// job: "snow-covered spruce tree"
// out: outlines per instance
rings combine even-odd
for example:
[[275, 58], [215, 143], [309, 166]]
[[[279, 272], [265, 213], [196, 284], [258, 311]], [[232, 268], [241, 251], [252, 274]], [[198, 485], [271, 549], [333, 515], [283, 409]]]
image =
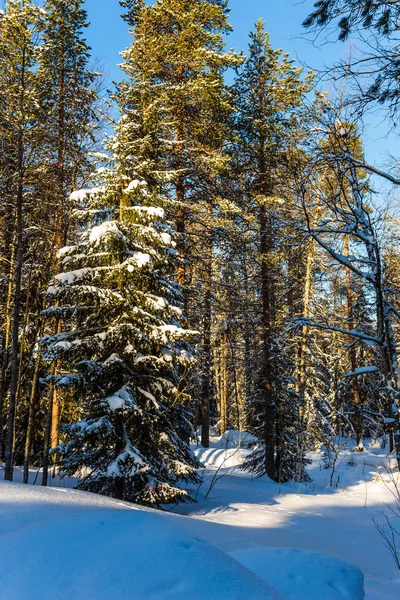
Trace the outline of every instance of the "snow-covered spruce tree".
[[164, 210], [154, 206], [155, 200], [145, 181], [137, 179], [118, 195], [115, 185], [110, 184], [103, 189], [77, 193], [87, 208], [81, 213], [91, 220], [91, 226], [82, 232], [76, 245], [64, 248], [61, 253], [62, 272], [53, 279], [46, 295], [53, 304], [44, 314], [49, 319], [62, 320], [62, 332], [42, 339], [46, 359], [59, 361], [60, 373], [54, 378], [57, 388], [73, 388], [81, 416], [76, 422], [60, 426], [66, 442], [58, 448], [63, 472], [80, 477], [78, 488], [148, 505], [157, 505], [189, 500], [188, 494], [178, 487], [180, 481], [197, 481], [196, 462], [187, 443], [191, 430], [186, 411], [185, 379], [194, 362], [190, 344], [196, 334], [182, 328], [178, 321], [182, 313], [180, 306], [181, 290], [170, 278], [175, 268], [175, 251], [169, 226], [164, 219]]

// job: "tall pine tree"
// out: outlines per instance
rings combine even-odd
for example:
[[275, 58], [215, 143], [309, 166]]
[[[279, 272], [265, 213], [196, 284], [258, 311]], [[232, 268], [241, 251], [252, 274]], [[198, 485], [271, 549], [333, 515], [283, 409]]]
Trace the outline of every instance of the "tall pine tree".
[[[83, 8], [83, 0], [46, 0], [43, 7], [44, 11], [41, 28], [41, 43], [37, 53], [38, 69], [39, 106], [41, 129], [41, 168], [38, 177], [38, 182], [48, 210], [47, 217], [51, 223], [51, 234], [47, 239], [51, 249], [50, 255], [51, 261], [46, 270], [53, 272], [59, 269], [58, 261], [54, 259], [58, 250], [66, 243], [70, 224], [72, 204], [69, 199], [71, 192], [90, 170], [88, 163], [88, 149], [92, 141], [96, 123], [94, 108], [96, 97], [94, 86], [95, 75], [88, 68], [90, 50], [84, 38], [84, 31], [88, 24], [86, 12]], [[48, 445], [55, 447], [58, 443], [58, 428], [60, 416], [60, 399], [55, 389], [50, 388], [49, 393], [47, 430], [45, 436], [43, 483], [47, 483], [47, 467]]]
[[145, 161], [141, 153], [138, 163], [148, 169], [152, 160], [153, 181], [169, 197], [174, 200], [169, 213], [175, 222], [179, 260], [177, 271], [177, 282], [184, 287], [197, 288], [200, 299], [195, 312], [187, 296], [188, 316], [203, 332], [203, 353], [200, 395], [202, 418], [202, 442], [205, 447], [209, 444], [211, 377], [212, 270], [213, 266], [213, 222], [220, 192], [217, 179], [228, 159], [221, 150], [229, 134], [226, 122], [231, 108], [222, 77], [227, 68], [237, 65], [241, 59], [234, 52], [224, 52], [223, 35], [229, 32], [227, 0], [159, 0], [149, 7], [142, 2], [122, 2], [127, 9], [126, 18], [134, 28], [135, 41], [124, 54], [123, 68], [129, 77], [120, 89], [125, 101], [132, 109], [127, 118], [137, 118], [139, 109], [148, 126], [141, 136], [141, 150], [145, 152]]
[[295, 67], [287, 55], [271, 47], [268, 34], [264, 30], [264, 24], [260, 19], [250, 36], [249, 55], [235, 82], [234, 89], [237, 105], [236, 130], [238, 140], [234, 148], [234, 155], [242, 175], [242, 187], [247, 211], [255, 215], [258, 221], [260, 301], [260, 365], [258, 389], [249, 408], [249, 416], [260, 442], [247, 466], [261, 475], [266, 473], [274, 480], [291, 478], [291, 468], [287, 466], [289, 450], [284, 442], [292, 437], [285, 432], [285, 411], [283, 407], [293, 402], [294, 398], [291, 392], [287, 373], [291, 370], [289, 358], [282, 355], [280, 339], [282, 307], [277, 307], [277, 297], [282, 295], [282, 250], [280, 237], [282, 229], [282, 202], [279, 197], [285, 197], [285, 190], [282, 184], [282, 166], [287, 163], [287, 154], [297, 126], [297, 113], [306, 93], [310, 90], [311, 76], [302, 81], [301, 77], [302, 69]]

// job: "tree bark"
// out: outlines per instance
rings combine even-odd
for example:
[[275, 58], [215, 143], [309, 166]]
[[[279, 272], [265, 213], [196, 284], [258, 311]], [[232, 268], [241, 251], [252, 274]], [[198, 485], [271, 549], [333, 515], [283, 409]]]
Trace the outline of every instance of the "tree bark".
[[31, 386], [31, 390], [29, 403], [28, 422], [27, 429], [24, 452], [24, 462], [23, 483], [28, 485], [29, 479], [29, 469], [30, 455], [33, 435], [35, 410], [37, 394], [37, 386], [39, 377], [39, 373], [41, 356], [39, 352], [37, 352], [33, 376]]
[[[251, 327], [249, 317], [250, 304], [249, 299], [249, 290], [247, 264], [244, 264], [244, 293], [245, 297], [244, 310], [244, 324], [245, 328], [244, 335], [244, 360], [245, 382], [245, 400], [246, 404], [251, 398], [253, 385], [252, 370], [252, 364], [251, 357], [252, 359], [251, 346]], [[246, 252], [244, 255], [244, 263], [246, 263]]]
[[[50, 445], [51, 437], [52, 419], [53, 407], [55, 392], [55, 384], [54, 380], [52, 380], [49, 387], [48, 408], [46, 419], [46, 423], [44, 440], [43, 457], [42, 487], [48, 485], [49, 457]], [[51, 376], [54, 377], [56, 373], [56, 364], [57, 363], [53, 362], [51, 372]]]
[[11, 245], [10, 266], [8, 278], [7, 294], [7, 298], [5, 314], [5, 326], [2, 361], [2, 366], [0, 384], [0, 462], [2, 457], [3, 437], [3, 412], [7, 391], [7, 374], [9, 359], [9, 349], [12, 318], [13, 285], [14, 281], [15, 255], [16, 243], [15, 230], [13, 234], [14, 239]]
[[[307, 347], [309, 328], [305, 323], [301, 328], [301, 336], [298, 355], [298, 374], [296, 386], [296, 390], [298, 394], [298, 426], [299, 428], [297, 440], [297, 452], [294, 479], [297, 482], [301, 482], [303, 469], [303, 462], [305, 450], [305, 437], [307, 430], [307, 424], [309, 417], [309, 407], [306, 403], [306, 386], [307, 352]], [[310, 304], [313, 276], [313, 271], [315, 251], [315, 243], [313, 239], [310, 243], [307, 258], [306, 275], [305, 275], [303, 299], [303, 315], [304, 319], [308, 319], [310, 315]]]
[[265, 455], [265, 468], [266, 472], [271, 479], [276, 480], [277, 476], [275, 461], [276, 443], [276, 432], [275, 428], [276, 414], [272, 387], [273, 379], [270, 348], [272, 328], [271, 315], [271, 299], [270, 280], [269, 257], [271, 249], [271, 239], [265, 204], [262, 203], [259, 210], [260, 232], [261, 285], [262, 313], [262, 336], [263, 358], [263, 378], [265, 410], [264, 431]]
[[10, 481], [13, 479], [13, 456], [14, 434], [17, 386], [18, 388], [18, 362], [21, 289], [23, 258], [23, 203], [24, 181], [24, 130], [25, 100], [25, 85], [26, 51], [25, 46], [22, 52], [20, 92], [20, 110], [21, 116], [18, 128], [18, 143], [17, 166], [18, 181], [16, 199], [16, 238], [14, 284], [14, 299], [12, 332], [11, 355], [10, 391], [5, 458], [5, 472], [4, 479]]
[[202, 380], [202, 388], [201, 392], [202, 408], [201, 441], [203, 447], [208, 448], [209, 444], [210, 416], [211, 373], [211, 359], [212, 355], [211, 340], [212, 300], [212, 277], [213, 255], [212, 216], [212, 204], [209, 200], [208, 207], [208, 217], [209, 221], [208, 225], [209, 229], [207, 236], [207, 243], [205, 259], [204, 303], [203, 314], [203, 352], [204, 362]]
[[[356, 444], [358, 449], [361, 450], [362, 446], [361, 442], [362, 438], [362, 425], [361, 400], [357, 375], [351, 378], [351, 384], [354, 413], [353, 425], [356, 437]], [[346, 273], [346, 287], [347, 309], [347, 314], [348, 330], [354, 330], [353, 300], [352, 279], [351, 271], [349, 267], [345, 267]], [[352, 343], [349, 348], [349, 355], [351, 370], [354, 373], [357, 367], [357, 359], [355, 345]], [[349, 257], [349, 236], [345, 234], [344, 243], [344, 256]]]
[[227, 338], [227, 333], [225, 329], [221, 338], [221, 383], [222, 381], [221, 390], [221, 407], [220, 416], [221, 424], [220, 431], [221, 437], [227, 429], [228, 400], [229, 396], [229, 373], [228, 369]]
[[[61, 249], [64, 243], [65, 215], [64, 202], [65, 204], [65, 174], [64, 170], [65, 152], [65, 78], [64, 55], [61, 51], [60, 74], [59, 97], [58, 128], [57, 172], [58, 186], [58, 201], [55, 222], [55, 248], [56, 254]], [[57, 447], [59, 443], [60, 403], [60, 399], [56, 388], [54, 386], [51, 428], [51, 448], [53, 449]], [[57, 257], [55, 265], [55, 273], [58, 273], [60, 269], [60, 259]], [[61, 323], [57, 323], [57, 332], [61, 332]], [[57, 459], [54, 454], [54, 461]]]
[[229, 345], [230, 352], [232, 364], [232, 370], [233, 386], [235, 398], [236, 418], [236, 429], [240, 431], [241, 430], [240, 413], [239, 393], [238, 386], [238, 382], [236, 365], [236, 361], [235, 352], [231, 337], [228, 332], [227, 336], [228, 336], [227, 342]]

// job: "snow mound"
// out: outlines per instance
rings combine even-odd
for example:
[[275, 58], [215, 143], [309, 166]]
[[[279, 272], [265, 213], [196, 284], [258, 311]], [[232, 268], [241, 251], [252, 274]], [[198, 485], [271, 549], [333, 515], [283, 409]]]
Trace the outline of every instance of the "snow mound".
[[71, 600], [112, 600], [183, 600], [188, 598], [230, 600], [249, 598], [253, 600], [283, 600], [280, 595], [231, 557], [181, 529], [161, 513], [89, 494], [68, 490], [40, 489], [14, 484], [0, 484], [0, 567], [1, 597], [10, 600]]
[[206, 448], [198, 447], [194, 447], [193, 450], [196, 456], [205, 467], [209, 469], [235, 469], [239, 467], [243, 464], [244, 458], [248, 455], [248, 451], [239, 448], [233, 449], [235, 448], [214, 447]]
[[364, 600], [364, 575], [360, 570], [339, 559], [325, 555], [308, 551], [296, 549], [270, 548], [260, 548], [258, 549], [242, 550], [231, 553], [233, 557], [254, 572], [257, 576], [266, 581], [281, 593], [288, 600]]
[[221, 439], [222, 443], [225, 439], [226, 444], [228, 448], [245, 447], [251, 443], [256, 442], [256, 437], [246, 431], [231, 430], [227, 430], [223, 435]]
[[192, 448], [196, 456], [205, 467], [209, 469], [235, 469], [241, 466], [248, 455], [250, 451], [246, 446], [256, 439], [250, 433], [245, 431], [231, 430], [226, 431], [221, 438], [214, 429], [210, 438], [210, 448], [204, 448], [198, 445], [193, 445]]

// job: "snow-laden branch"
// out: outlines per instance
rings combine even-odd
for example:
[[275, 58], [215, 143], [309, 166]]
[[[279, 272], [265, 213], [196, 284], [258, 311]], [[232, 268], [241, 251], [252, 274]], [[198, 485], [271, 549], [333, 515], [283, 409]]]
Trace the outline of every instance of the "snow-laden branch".
[[375, 286], [375, 277], [373, 273], [369, 273], [362, 271], [355, 266], [354, 263], [345, 256], [340, 253], [335, 251], [331, 246], [326, 243], [314, 232], [310, 230], [310, 236], [314, 238], [319, 245], [323, 248], [329, 253], [331, 257], [339, 263], [348, 268], [354, 273], [358, 276], [369, 281]]
[[400, 179], [397, 178], [390, 174], [362, 161], [359, 161], [349, 154], [344, 157], [351, 162], [356, 166], [363, 169], [368, 172], [379, 176], [396, 185], [400, 185]]
[[323, 330], [330, 331], [334, 331], [349, 336], [358, 340], [366, 342], [368, 344], [372, 344], [377, 345], [381, 343], [381, 341], [379, 337], [369, 335], [361, 331], [357, 330], [347, 330], [347, 329], [331, 325], [323, 324], [307, 318], [302, 317], [295, 320], [295, 327], [312, 327]]
[[353, 372], [349, 372], [345, 374], [345, 377], [350, 378], [355, 377], [366, 374], [376, 372], [380, 371], [379, 370], [377, 366], [363, 366], [365, 367], [360, 367], [355, 369]]

